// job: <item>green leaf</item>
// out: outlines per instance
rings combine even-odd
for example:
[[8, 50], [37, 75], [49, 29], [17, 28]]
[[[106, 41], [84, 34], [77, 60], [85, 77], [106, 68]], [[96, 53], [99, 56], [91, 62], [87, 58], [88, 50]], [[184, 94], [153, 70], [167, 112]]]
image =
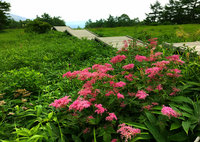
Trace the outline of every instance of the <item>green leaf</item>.
[[181, 124], [178, 122], [174, 122], [176, 123], [172, 123], [170, 129], [170, 131], [173, 130], [177, 129], [181, 127]]
[[189, 127], [190, 129], [191, 122], [187, 121], [183, 121], [182, 124], [182, 126], [187, 135], [188, 135]]
[[103, 136], [103, 138], [104, 142], [110, 142], [111, 140], [111, 134], [109, 133], [105, 133]]
[[98, 142], [96, 140], [95, 128], [93, 128], [94, 141], [94, 142]]
[[174, 96], [176, 97], [172, 97], [170, 100], [174, 102], [185, 102], [191, 104], [192, 102], [192, 101], [189, 97], [179, 96]]
[[36, 106], [37, 112], [37, 117], [39, 117], [42, 111], [42, 105], [38, 105]]
[[167, 141], [163, 135], [161, 135], [161, 134], [157, 128], [149, 122], [147, 121], [146, 120], [145, 124], [147, 127], [149, 131], [153, 136], [156, 140], [158, 142], [166, 142]]
[[147, 117], [150, 122], [150, 123], [155, 124], [157, 121], [156, 117], [149, 112], [147, 110], [145, 113]]
[[52, 112], [48, 114], [48, 119], [50, 120], [52, 118], [53, 114], [53, 112]]
[[187, 136], [183, 131], [178, 133], [177, 133], [171, 136], [169, 136], [169, 140], [172, 141], [178, 142], [179, 141], [186, 141], [187, 137]]
[[146, 130], [148, 130], [148, 129], [144, 124], [132, 122], [128, 122], [130, 123], [125, 123], [125, 124], [138, 128]]
[[35, 135], [28, 139], [28, 142], [35, 142], [33, 141], [37, 142], [39, 139], [45, 137], [41, 135]]
[[72, 138], [74, 142], [81, 142], [81, 140], [78, 136], [74, 135], [72, 135]]

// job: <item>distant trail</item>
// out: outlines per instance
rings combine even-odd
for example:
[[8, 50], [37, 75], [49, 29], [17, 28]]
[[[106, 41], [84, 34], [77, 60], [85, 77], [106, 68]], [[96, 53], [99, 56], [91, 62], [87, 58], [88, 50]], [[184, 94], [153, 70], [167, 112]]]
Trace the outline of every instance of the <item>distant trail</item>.
[[[67, 26], [54, 26], [53, 29], [62, 32], [66, 32], [73, 36], [74, 36], [80, 39], [85, 38], [90, 40], [94, 40], [102, 42], [107, 45], [112, 46], [115, 48], [117, 48], [119, 50], [124, 47], [124, 41], [133, 41], [133, 38], [132, 38], [128, 36], [124, 36], [106, 37], [100, 37], [97, 35], [89, 31], [84, 29], [82, 30], [74, 30]], [[200, 42], [198, 41], [196, 42], [190, 42], [176, 43], [172, 43], [172, 46], [176, 48], [177, 47], [183, 47], [184, 45], [190, 47], [188, 48], [196, 47], [196, 50], [200, 56]], [[145, 45], [145, 43], [139, 40], [136, 40], [138, 45]], [[168, 43], [164, 43], [165, 46], [170, 46], [170, 44]]]

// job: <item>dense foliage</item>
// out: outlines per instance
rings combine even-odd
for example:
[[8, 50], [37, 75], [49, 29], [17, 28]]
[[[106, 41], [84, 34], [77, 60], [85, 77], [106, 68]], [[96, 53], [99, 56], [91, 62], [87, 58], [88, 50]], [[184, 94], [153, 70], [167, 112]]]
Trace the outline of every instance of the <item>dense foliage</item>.
[[26, 24], [25, 28], [25, 32], [32, 32], [41, 33], [45, 33], [51, 30], [51, 25], [49, 23], [37, 20], [32, 20], [34, 21], [30, 21], [30, 22]]
[[36, 19], [37, 20], [49, 23], [51, 26], [65, 26], [65, 21], [59, 18], [62, 18], [58, 16], [59, 17], [54, 17], [56, 16], [52, 17], [48, 14], [46, 13], [45, 12], [42, 16], [41, 14], [41, 17], [37, 16]]
[[8, 22], [8, 18], [7, 13], [10, 9], [10, 4], [6, 2], [4, 2], [1, 0], [0, 1], [0, 30], [4, 28], [5, 28], [5, 27]]
[[140, 24], [140, 22], [138, 18], [132, 19], [131, 20], [127, 14], [123, 14], [119, 17], [114, 17], [111, 15], [109, 15], [108, 19], [104, 19], [96, 20], [96, 22], [92, 22], [91, 20], [88, 20], [85, 25], [86, 28], [90, 28], [105, 27], [116, 27], [127, 26], [131, 26]]
[[199, 126], [200, 110], [199, 94], [200, 80], [200, 63], [199, 56], [192, 51], [187, 49], [182, 53], [172, 48], [167, 49], [161, 46], [157, 46], [157, 39], [152, 39], [144, 46], [138, 46], [136, 42], [131, 42], [125, 41], [125, 47], [116, 53], [116, 49], [104, 46], [94, 41], [82, 40], [68, 36], [63, 33], [53, 31], [46, 34], [33, 34], [25, 33], [21, 30], [5, 30], [0, 36], [1, 47], [0, 58], [0, 117], [1, 121], [0, 126], [0, 141], [18, 141], [22, 142], [33, 141], [37, 142], [48, 141], [55, 142], [59, 141], [64, 142], [77, 141], [110, 141], [114, 142], [119, 141], [156, 141], [160, 142], [179, 141], [194, 141], [200, 132]]
[[145, 24], [177, 24], [200, 23], [200, 4], [199, 0], [169, 0], [169, 3], [164, 6], [161, 6], [160, 2], [158, 1], [157, 0], [155, 4], [151, 4], [150, 8], [153, 11], [148, 14], [146, 14]]

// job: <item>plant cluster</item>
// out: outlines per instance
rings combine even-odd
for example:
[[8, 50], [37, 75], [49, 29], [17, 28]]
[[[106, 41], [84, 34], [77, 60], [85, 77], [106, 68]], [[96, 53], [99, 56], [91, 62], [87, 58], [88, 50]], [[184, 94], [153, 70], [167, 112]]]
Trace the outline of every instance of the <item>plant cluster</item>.
[[[168, 56], [163, 52], [159, 52], [160, 47], [157, 47], [157, 43], [156, 39], [149, 39], [150, 44], [145, 47], [138, 46], [137, 43], [129, 43], [130, 45], [128, 49], [126, 40], [125, 43], [126, 47], [119, 51], [117, 56], [113, 57], [110, 61], [110, 63], [100, 64], [96, 64], [89, 68], [72, 72], [70, 71], [64, 74], [63, 77], [66, 77], [71, 80], [78, 79], [84, 83], [78, 93], [70, 96], [68, 95], [49, 104], [57, 109], [57, 114], [64, 123], [70, 123], [69, 116], [74, 116], [73, 118], [76, 123], [68, 126], [64, 125], [62, 127], [73, 132], [77, 130], [76, 126], [79, 125], [78, 137], [80, 140], [89, 141], [117, 141], [121, 139], [127, 141], [133, 138], [150, 140], [151, 136], [158, 141], [176, 141], [177, 137], [181, 136], [183, 141], [196, 137], [194, 131], [198, 131], [199, 112], [196, 108], [195, 112], [191, 111], [188, 106], [188, 110], [180, 105], [175, 105], [173, 99], [175, 100], [184, 101], [195, 107], [200, 108], [199, 103], [195, 103], [187, 97], [179, 96], [181, 91], [179, 88], [180, 84], [179, 81], [182, 76], [180, 68], [185, 62], [181, 60], [179, 55], [174, 55]], [[194, 118], [196, 121], [192, 121], [186, 113], [190, 113], [197, 113]], [[188, 132], [191, 136], [187, 138]]]
[[32, 20], [34, 21], [31, 21], [27, 24], [25, 28], [25, 32], [30, 32], [41, 33], [45, 33], [51, 30], [51, 25], [49, 23], [37, 20]]

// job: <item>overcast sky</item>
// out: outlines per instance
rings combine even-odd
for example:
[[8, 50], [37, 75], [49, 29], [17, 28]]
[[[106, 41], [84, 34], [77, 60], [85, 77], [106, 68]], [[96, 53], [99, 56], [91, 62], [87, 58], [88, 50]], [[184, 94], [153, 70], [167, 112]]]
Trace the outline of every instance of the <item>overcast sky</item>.
[[[11, 4], [11, 9], [10, 13], [13, 14], [27, 18], [33, 19], [37, 16], [36, 15], [40, 16], [45, 12], [49, 14], [53, 17], [54, 16], [61, 16], [61, 18], [67, 22], [78, 21], [88, 21], [88, 19], [92, 19], [92, 21], [94, 21], [102, 18], [107, 19], [110, 13], [113, 16], [119, 16], [124, 13], [130, 15], [128, 16], [132, 19], [138, 17], [142, 21], [145, 17], [145, 13], [151, 12], [150, 11], [150, 4], [154, 4], [156, 0], [2, 0], [8, 2]], [[159, 0], [159, 2], [163, 5], [165, 5], [170, 0]]]

